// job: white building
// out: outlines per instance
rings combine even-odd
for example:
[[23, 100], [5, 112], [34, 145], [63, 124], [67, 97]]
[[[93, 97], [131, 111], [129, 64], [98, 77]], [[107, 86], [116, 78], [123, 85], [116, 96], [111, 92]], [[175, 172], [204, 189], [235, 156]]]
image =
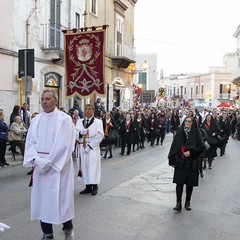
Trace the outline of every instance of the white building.
[[29, 97], [31, 112], [40, 112], [40, 93], [44, 87], [52, 87], [58, 92], [59, 98], [59, 107], [68, 108], [72, 107], [72, 100], [65, 100], [63, 52], [63, 34], [61, 31], [68, 28], [79, 28], [84, 26], [85, 0], [27, 0], [23, 1], [11, 0], [0, 0], [1, 7], [2, 11], [0, 17], [0, 28], [3, 32], [0, 36], [0, 66], [1, 70], [0, 89], [0, 107], [4, 110], [7, 120], [12, 111], [14, 105], [21, 105], [25, 102], [26, 98], [23, 94], [22, 90], [23, 86], [21, 79], [18, 79], [18, 51], [22, 49], [34, 49], [34, 53], [35, 61], [34, 60], [35, 75], [33, 79], [32, 93]]

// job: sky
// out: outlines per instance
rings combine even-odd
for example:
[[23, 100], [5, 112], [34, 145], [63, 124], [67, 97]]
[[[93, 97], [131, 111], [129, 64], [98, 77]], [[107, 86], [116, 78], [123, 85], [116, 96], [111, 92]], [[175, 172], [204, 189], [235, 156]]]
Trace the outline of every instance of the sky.
[[158, 53], [158, 73], [162, 68], [165, 76], [172, 74], [186, 74], [208, 72], [209, 66], [223, 66], [223, 54], [236, 52], [237, 46], [237, 40], [233, 35], [240, 23], [240, 0], [138, 0], [135, 6], [135, 33], [134, 33], [136, 53]]

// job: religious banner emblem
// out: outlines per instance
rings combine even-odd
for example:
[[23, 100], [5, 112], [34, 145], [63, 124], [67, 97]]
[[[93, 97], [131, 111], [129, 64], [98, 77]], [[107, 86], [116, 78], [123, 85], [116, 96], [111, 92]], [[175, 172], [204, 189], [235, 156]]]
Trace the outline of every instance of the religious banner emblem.
[[65, 58], [66, 80], [66, 85], [67, 89], [66, 95], [69, 97], [76, 94], [83, 98], [89, 97], [93, 94], [104, 95], [104, 58], [105, 60], [104, 51], [104, 30], [100, 30], [98, 31], [91, 31], [72, 33], [65, 33]]

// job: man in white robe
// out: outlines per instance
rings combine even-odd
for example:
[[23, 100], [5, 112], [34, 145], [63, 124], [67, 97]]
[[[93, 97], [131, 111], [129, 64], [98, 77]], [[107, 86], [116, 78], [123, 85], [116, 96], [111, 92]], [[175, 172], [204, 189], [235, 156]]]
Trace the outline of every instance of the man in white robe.
[[79, 156], [78, 160], [79, 172], [81, 172], [81, 177], [79, 173], [79, 176], [86, 187], [82, 192], [81, 190], [80, 194], [92, 193], [93, 196], [97, 194], [98, 188], [98, 184], [100, 183], [101, 175], [101, 163], [100, 144], [104, 136], [102, 120], [98, 119], [94, 117], [94, 106], [88, 103], [85, 107], [85, 119], [78, 119], [76, 126], [77, 134], [79, 137], [78, 141], [79, 143]]
[[65, 240], [73, 240], [73, 230], [72, 220], [74, 217], [74, 173], [72, 157], [72, 153], [74, 149], [75, 136], [74, 132], [74, 128], [71, 117], [65, 113], [58, 110], [56, 106], [57, 102], [57, 96], [54, 90], [48, 89], [43, 91], [41, 99], [41, 104], [44, 112], [37, 115], [32, 121], [27, 135], [26, 142], [24, 159], [23, 163], [24, 167], [34, 167], [33, 176], [33, 180], [31, 196], [31, 220], [40, 220], [41, 226], [43, 233], [43, 239], [54, 239], [53, 234], [52, 224], [63, 224], [63, 229], [65, 233]]

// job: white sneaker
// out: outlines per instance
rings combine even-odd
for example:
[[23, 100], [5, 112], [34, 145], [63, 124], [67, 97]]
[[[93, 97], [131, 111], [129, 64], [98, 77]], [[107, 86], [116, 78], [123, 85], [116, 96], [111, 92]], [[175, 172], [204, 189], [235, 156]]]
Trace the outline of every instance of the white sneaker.
[[65, 236], [65, 240], [74, 240], [74, 234], [73, 230], [64, 230]]

